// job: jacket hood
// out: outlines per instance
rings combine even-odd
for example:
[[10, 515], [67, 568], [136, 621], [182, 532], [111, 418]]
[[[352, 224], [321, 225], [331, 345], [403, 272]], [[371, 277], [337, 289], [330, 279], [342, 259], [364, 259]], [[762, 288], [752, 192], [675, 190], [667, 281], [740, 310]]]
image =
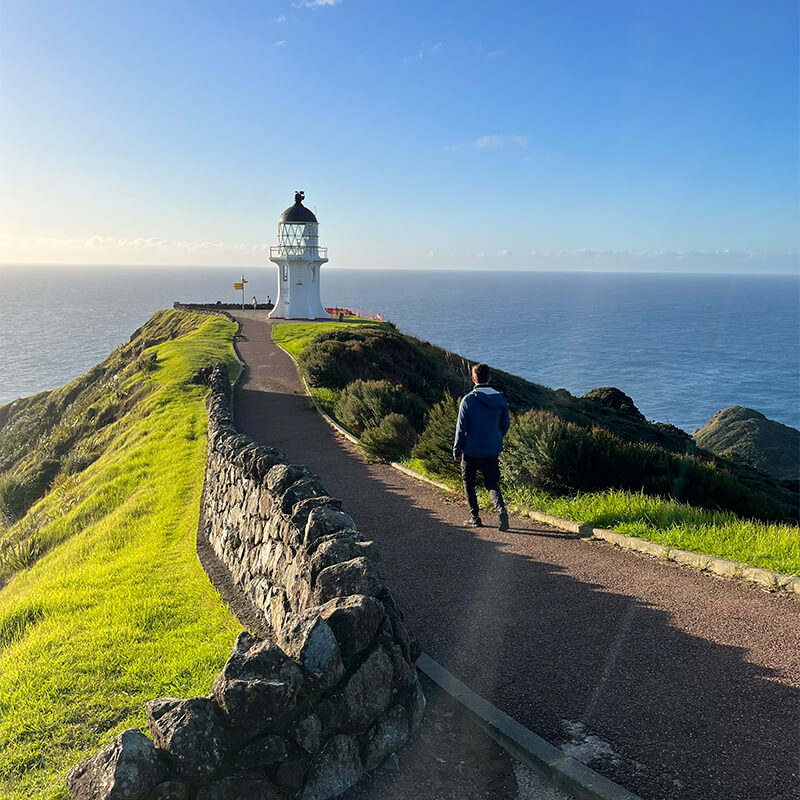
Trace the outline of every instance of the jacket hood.
[[478, 387], [470, 393], [483, 405], [488, 408], [497, 409], [508, 406], [504, 395], [489, 387]]

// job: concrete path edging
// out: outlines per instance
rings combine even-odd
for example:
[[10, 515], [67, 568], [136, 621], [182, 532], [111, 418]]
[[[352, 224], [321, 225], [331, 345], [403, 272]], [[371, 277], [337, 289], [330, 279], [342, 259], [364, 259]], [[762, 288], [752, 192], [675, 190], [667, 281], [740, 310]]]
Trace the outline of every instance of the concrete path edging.
[[424, 652], [416, 662], [417, 668], [458, 703], [462, 708], [494, 741], [515, 758], [544, 777], [557, 787], [572, 794], [578, 800], [641, 800], [638, 796], [606, 778], [547, 742], [478, 695]]
[[579, 537], [591, 540], [604, 540], [614, 545], [664, 559], [729, 578], [737, 578], [752, 582], [772, 591], [782, 590], [791, 593], [800, 594], [800, 577], [775, 572], [743, 563], [670, 547], [636, 537], [559, 518], [537, 511], [529, 511], [526, 515], [537, 521], [577, 534]]
[[[604, 540], [616, 546], [657, 557], [725, 577], [745, 580], [757, 584], [770, 591], [783, 591], [800, 595], [800, 576], [779, 573], [738, 562], [670, 547], [636, 537], [560, 518], [539, 511], [527, 511], [526, 515], [530, 518], [568, 532], [574, 533], [587, 540]], [[340, 425], [323, 410], [314, 396], [306, 380], [298, 368], [298, 373], [308, 396], [323, 419], [339, 433], [355, 444], [360, 445], [359, 439]], [[450, 486], [432, 479], [396, 462], [390, 462], [391, 466], [404, 474], [448, 492], [454, 491]], [[292, 354], [278, 343], [273, 342], [289, 356], [297, 366], [297, 361]]]

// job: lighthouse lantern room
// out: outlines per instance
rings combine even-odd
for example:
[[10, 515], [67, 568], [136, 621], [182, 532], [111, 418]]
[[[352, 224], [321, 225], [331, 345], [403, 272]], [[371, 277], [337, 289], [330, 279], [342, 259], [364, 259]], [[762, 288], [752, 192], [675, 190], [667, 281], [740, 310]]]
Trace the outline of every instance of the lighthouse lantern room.
[[274, 307], [268, 317], [282, 319], [308, 319], [329, 318], [320, 300], [320, 266], [327, 262], [327, 248], [318, 247], [318, 223], [314, 214], [303, 205], [304, 193], [298, 190], [295, 194], [295, 204], [283, 212], [278, 223], [278, 245], [270, 247], [270, 260], [278, 266], [278, 293]]

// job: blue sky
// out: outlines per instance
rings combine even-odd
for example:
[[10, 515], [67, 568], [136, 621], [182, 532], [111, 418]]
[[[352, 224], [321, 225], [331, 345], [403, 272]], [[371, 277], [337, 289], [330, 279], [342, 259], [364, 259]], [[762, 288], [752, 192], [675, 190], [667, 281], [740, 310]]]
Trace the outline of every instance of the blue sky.
[[0, 1], [0, 262], [264, 265], [279, 215], [300, 187], [320, 219], [320, 241], [330, 248], [331, 264], [346, 267], [413, 267], [787, 271], [798, 267], [798, 15], [795, 1], [661, 0], [478, 3], [371, 0], [310, 0], [306, 2]]

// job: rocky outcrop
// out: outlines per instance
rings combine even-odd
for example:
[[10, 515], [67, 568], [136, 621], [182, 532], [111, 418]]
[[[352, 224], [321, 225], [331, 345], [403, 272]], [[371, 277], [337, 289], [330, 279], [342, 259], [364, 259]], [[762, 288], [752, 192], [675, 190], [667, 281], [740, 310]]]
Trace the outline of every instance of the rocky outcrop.
[[84, 799], [267, 800], [294, 797], [325, 800], [341, 793], [406, 743], [420, 722], [425, 702], [413, 665], [418, 652], [392, 596], [381, 578], [376, 547], [359, 533], [355, 522], [305, 466], [287, 464], [283, 453], [257, 443], [237, 431], [232, 418], [230, 385], [224, 367], [204, 370], [197, 379], [210, 383], [208, 453], [201, 517], [205, 536], [233, 579], [259, 613], [271, 635], [263, 638], [243, 631], [207, 698], [160, 698], [147, 703], [147, 719], [152, 741], [135, 729], [123, 732], [104, 750], [73, 768], [66, 778], [72, 800]]

